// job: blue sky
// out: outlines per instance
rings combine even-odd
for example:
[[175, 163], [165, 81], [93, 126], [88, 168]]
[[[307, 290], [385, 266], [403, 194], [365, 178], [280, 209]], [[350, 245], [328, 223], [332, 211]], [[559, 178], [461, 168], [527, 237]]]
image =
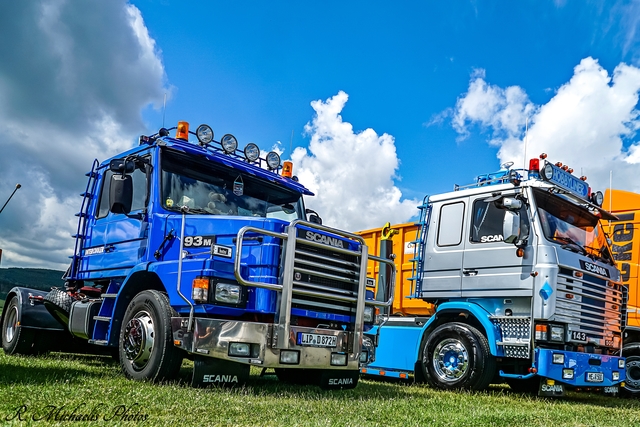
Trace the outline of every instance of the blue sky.
[[68, 0], [36, 0], [0, 4], [0, 54], [13, 60], [0, 62], [0, 123], [5, 131], [0, 138], [0, 198], [4, 201], [19, 181], [23, 186], [0, 217], [0, 248], [4, 249], [2, 267], [19, 266], [63, 267], [71, 250], [75, 216], [91, 159], [104, 159], [136, 143], [138, 134], [155, 132], [161, 125], [172, 126], [179, 120], [211, 124], [217, 137], [232, 132], [242, 145], [255, 141], [263, 150], [280, 149], [283, 159], [294, 158], [294, 171], [318, 196], [307, 202], [331, 225], [355, 231], [410, 220], [424, 195], [448, 191], [456, 184], [469, 183], [476, 175], [497, 170], [502, 161], [523, 162], [525, 123], [529, 123], [527, 158], [544, 151], [588, 175], [593, 187], [604, 189], [612, 173], [615, 187], [639, 192], [638, 104], [640, 85], [640, 1], [524, 1], [381, 2], [377, 1], [273, 2], [188, 2], [147, 0], [76, 3]]

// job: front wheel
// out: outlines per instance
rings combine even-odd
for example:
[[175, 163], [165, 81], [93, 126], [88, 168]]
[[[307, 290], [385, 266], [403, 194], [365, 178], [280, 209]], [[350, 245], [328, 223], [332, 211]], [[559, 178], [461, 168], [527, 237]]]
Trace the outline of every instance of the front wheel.
[[153, 290], [147, 290], [136, 295], [129, 304], [125, 313], [120, 333], [119, 348], [119, 357], [121, 366], [126, 376], [132, 379], [139, 380], [160, 381], [175, 378], [180, 368], [183, 357], [182, 350], [174, 346], [171, 325], [171, 317], [178, 315], [170, 305], [166, 294]]
[[17, 296], [13, 296], [4, 307], [4, 315], [2, 325], [2, 335], [1, 339], [4, 352], [9, 355], [29, 355], [34, 353], [34, 343], [35, 331], [23, 327], [20, 324], [21, 313], [20, 312], [21, 308], [19, 300]]
[[634, 346], [632, 347], [623, 348], [622, 354], [626, 359], [626, 375], [625, 386], [619, 390], [621, 395], [631, 397], [640, 397], [640, 348]]
[[488, 342], [482, 333], [472, 326], [455, 322], [442, 324], [434, 330], [424, 342], [421, 352], [421, 364], [424, 376], [429, 384], [436, 388], [448, 390], [455, 389], [482, 390], [488, 387], [496, 372], [496, 359], [491, 355]]

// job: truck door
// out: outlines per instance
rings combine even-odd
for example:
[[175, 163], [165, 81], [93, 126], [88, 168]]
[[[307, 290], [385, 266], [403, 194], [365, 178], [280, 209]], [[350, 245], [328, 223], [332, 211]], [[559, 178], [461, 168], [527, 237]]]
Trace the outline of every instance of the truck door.
[[465, 198], [435, 203], [433, 205], [427, 236], [427, 242], [424, 252], [424, 270], [421, 297], [432, 299], [461, 297], [461, 269], [463, 258], [465, 242], [463, 237], [467, 234], [465, 224], [465, 216], [468, 204], [468, 198]]
[[146, 252], [147, 247], [146, 234], [147, 221], [143, 221], [148, 189], [146, 172], [137, 167], [132, 174], [133, 182], [133, 199], [131, 211], [128, 215], [120, 213], [116, 214], [109, 211], [109, 191], [113, 172], [106, 170], [104, 174], [94, 216], [88, 220], [87, 235], [83, 246], [80, 273], [89, 273], [91, 278], [122, 276], [126, 275], [129, 269], [139, 263]]
[[[469, 231], [465, 237], [465, 247], [462, 267], [462, 297], [505, 297], [532, 296], [532, 288], [533, 250], [531, 244], [527, 246], [523, 257], [517, 257], [515, 244], [504, 243], [502, 227], [506, 209], [499, 206], [499, 202], [488, 200], [489, 195], [485, 194], [470, 197], [467, 223], [470, 224]], [[530, 235], [530, 224], [527, 208], [524, 204], [519, 211], [520, 219], [520, 225], [526, 235]], [[514, 197], [516, 194], [512, 194], [505, 197]]]

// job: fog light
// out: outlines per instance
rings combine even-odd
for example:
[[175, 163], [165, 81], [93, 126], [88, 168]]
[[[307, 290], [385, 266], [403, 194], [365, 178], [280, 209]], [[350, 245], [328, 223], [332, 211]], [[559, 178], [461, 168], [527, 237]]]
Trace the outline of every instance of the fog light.
[[618, 381], [620, 378], [620, 373], [618, 371], [614, 371], [613, 373], [612, 371], [612, 380], [614, 381]]
[[250, 344], [246, 343], [231, 343], [229, 346], [229, 350], [228, 352], [229, 356], [247, 357], [250, 356]]
[[277, 153], [272, 151], [267, 154], [266, 159], [267, 165], [270, 170], [274, 170], [277, 169], [280, 165], [280, 161], [281, 161], [280, 157]]
[[229, 134], [225, 134], [222, 138], [220, 142], [221, 146], [225, 153], [229, 154], [234, 153], [236, 149], [238, 144], [237, 140], [233, 135]]
[[360, 355], [359, 362], [363, 364], [366, 364], [368, 361], [368, 351], [362, 351]]
[[363, 319], [365, 323], [372, 323], [374, 320], [374, 307], [370, 306], [368, 306], [364, 308], [364, 317]]
[[619, 359], [618, 362], [618, 367], [621, 369], [625, 368], [625, 359]]
[[282, 350], [280, 353], [280, 362], [281, 364], [285, 364], [292, 365], [299, 364], [299, 353], [298, 351], [290, 350]]
[[551, 325], [550, 330], [551, 328], [550, 340], [552, 341], [556, 341], [563, 342], [564, 340], [564, 327], [560, 326]]
[[574, 370], [569, 368], [570, 369], [563, 369], [562, 372], [562, 378], [565, 379], [573, 379], [574, 377]]
[[564, 364], [564, 360], [565, 360], [564, 354], [558, 354], [554, 353], [552, 357], [552, 360], [553, 364]]
[[215, 300], [219, 302], [231, 304], [237, 304], [240, 302], [241, 290], [240, 285], [231, 284], [223, 283], [217, 283], [215, 290]]
[[193, 280], [192, 285], [192, 299], [197, 303], [203, 303], [208, 301], [209, 283], [209, 277], [200, 277]]
[[332, 353], [331, 356], [331, 365], [338, 366], [346, 366], [347, 364], [347, 356], [346, 354], [336, 353]]

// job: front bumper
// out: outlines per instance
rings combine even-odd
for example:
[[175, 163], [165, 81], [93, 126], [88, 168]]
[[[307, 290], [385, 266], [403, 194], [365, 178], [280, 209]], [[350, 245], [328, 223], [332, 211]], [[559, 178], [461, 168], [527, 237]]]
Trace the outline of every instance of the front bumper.
[[[625, 382], [625, 378], [624, 358], [620, 357], [597, 354], [582, 353], [558, 350], [542, 349], [536, 349], [535, 353], [537, 372], [539, 376], [549, 379], [574, 387], [602, 387], [619, 386], [621, 382]], [[564, 363], [553, 363], [553, 354], [564, 354]], [[563, 370], [573, 369], [573, 378], [569, 378], [563, 377]], [[602, 381], [594, 381], [592, 377], [601, 377], [598, 375], [589, 375], [601, 373]], [[614, 372], [618, 373], [618, 379], [613, 379]], [[620, 360], [623, 360], [622, 364], [622, 368], [619, 367]], [[587, 379], [591, 377], [591, 382]]]
[[[172, 317], [172, 327], [174, 344], [188, 352], [199, 355], [267, 368], [343, 369], [358, 370], [361, 343], [352, 343], [355, 334], [343, 331], [293, 326], [290, 327], [289, 339], [285, 341], [285, 348], [276, 348], [278, 325], [266, 323], [195, 318], [192, 331], [188, 332], [188, 317]], [[336, 337], [336, 348], [298, 344], [298, 333], [316, 334]], [[251, 345], [251, 355], [244, 357], [229, 355], [231, 343], [245, 343]], [[297, 351], [299, 355], [299, 364], [281, 363], [280, 358], [282, 351]], [[331, 365], [332, 353], [346, 355], [346, 365]]]

